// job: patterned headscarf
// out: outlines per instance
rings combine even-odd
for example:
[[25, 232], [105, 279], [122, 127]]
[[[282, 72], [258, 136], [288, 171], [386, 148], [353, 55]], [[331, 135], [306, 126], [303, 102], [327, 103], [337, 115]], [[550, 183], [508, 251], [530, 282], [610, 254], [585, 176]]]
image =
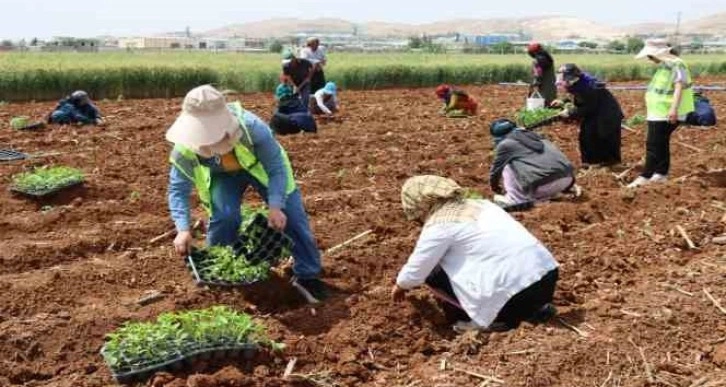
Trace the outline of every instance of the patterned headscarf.
[[450, 201], [457, 201], [461, 199], [464, 192], [463, 188], [457, 184], [454, 180], [434, 175], [424, 175], [410, 178], [404, 184], [402, 188], [401, 197], [403, 210], [405, 215], [408, 220], [413, 220], [426, 221], [430, 215], [444, 204]]

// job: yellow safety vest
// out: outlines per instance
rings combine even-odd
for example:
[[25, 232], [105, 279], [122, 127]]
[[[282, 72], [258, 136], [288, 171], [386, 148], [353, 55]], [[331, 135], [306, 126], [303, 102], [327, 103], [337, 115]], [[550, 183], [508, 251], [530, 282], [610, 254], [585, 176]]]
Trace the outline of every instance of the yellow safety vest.
[[[168, 160], [184, 175], [194, 183], [201, 204], [210, 216], [212, 212], [211, 181], [211, 169], [201, 164], [197, 154], [189, 148], [176, 143]], [[252, 151], [254, 143], [244, 122], [244, 110], [239, 102], [229, 103], [228, 107], [237, 118], [243, 133], [241, 139], [234, 147], [234, 154], [241, 167], [256, 179], [263, 186], [267, 187], [269, 183], [269, 178], [262, 165]], [[280, 146], [281, 153], [287, 176], [286, 192], [288, 195], [297, 189], [289, 159], [284, 149]]]
[[686, 75], [685, 83], [682, 92], [681, 102], [678, 108], [678, 115], [683, 117], [694, 110], [694, 99], [692, 87], [692, 80], [690, 72], [685, 63], [680, 58], [667, 62], [662, 62], [656, 71], [649, 85], [645, 96], [647, 109], [649, 117], [667, 117], [673, 102], [675, 88], [673, 80], [673, 72], [679, 69], [684, 71]]

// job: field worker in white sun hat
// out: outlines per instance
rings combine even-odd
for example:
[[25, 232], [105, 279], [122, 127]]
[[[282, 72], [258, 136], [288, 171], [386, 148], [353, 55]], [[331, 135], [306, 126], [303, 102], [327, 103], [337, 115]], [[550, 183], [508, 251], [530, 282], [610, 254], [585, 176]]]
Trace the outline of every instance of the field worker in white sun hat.
[[646, 58], [658, 66], [645, 94], [648, 127], [646, 143], [646, 159], [645, 166], [639, 177], [627, 186], [632, 189], [646, 184], [666, 181], [670, 167], [670, 138], [681, 122], [685, 122], [688, 114], [694, 111], [694, 98], [691, 75], [688, 67], [682, 59], [675, 55], [673, 49], [665, 39], [647, 40], [645, 46], [635, 59], [642, 59]]
[[189, 200], [192, 187], [196, 188], [200, 202], [210, 216], [207, 239], [208, 245], [231, 245], [237, 240], [241, 221], [241, 202], [247, 186], [253, 186], [269, 205], [269, 226], [285, 232], [293, 241], [293, 285], [310, 303], [325, 299], [327, 292], [324, 283], [318, 278], [321, 271], [321, 259], [303, 204], [301, 194], [295, 183], [290, 162], [284, 150], [275, 139], [269, 127], [255, 115], [243, 109], [239, 102], [226, 104], [224, 95], [209, 84], [192, 89], [185, 97], [180, 115], [166, 133], [166, 139], [174, 144], [170, 157], [169, 208], [178, 233], [173, 244], [180, 255], [188, 255], [192, 242]]
[[558, 276], [558, 264], [546, 247], [505, 211], [488, 200], [465, 199], [463, 189], [453, 180], [438, 176], [427, 175], [409, 178], [403, 186], [401, 196], [404, 213], [407, 219], [424, 225], [413, 252], [399, 273], [392, 291], [393, 301], [403, 300], [406, 290], [426, 284], [440, 301], [450, 322], [460, 321], [453, 327], [458, 330], [478, 329], [493, 330], [506, 330], [518, 327], [522, 321], [543, 322], [554, 316], [556, 312], [551, 304]]

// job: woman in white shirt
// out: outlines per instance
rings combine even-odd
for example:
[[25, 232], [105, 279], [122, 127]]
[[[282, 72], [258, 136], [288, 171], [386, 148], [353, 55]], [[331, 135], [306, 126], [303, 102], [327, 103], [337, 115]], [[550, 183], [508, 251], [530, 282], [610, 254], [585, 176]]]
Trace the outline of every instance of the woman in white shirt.
[[310, 103], [310, 111], [312, 114], [319, 115], [324, 114], [328, 116], [331, 116], [338, 111], [337, 87], [334, 82], [327, 82], [325, 86], [314, 93], [314, 97]]
[[557, 313], [551, 304], [558, 276], [558, 264], [546, 247], [505, 211], [488, 200], [473, 200], [463, 198], [464, 191], [454, 180], [429, 175], [412, 177], [402, 187], [402, 204], [406, 218], [424, 224], [414, 251], [400, 271], [392, 291], [394, 301], [401, 301], [408, 290], [426, 283], [440, 300], [448, 319], [459, 320], [454, 329], [474, 329], [505, 330], [517, 328], [522, 321], [544, 322]]

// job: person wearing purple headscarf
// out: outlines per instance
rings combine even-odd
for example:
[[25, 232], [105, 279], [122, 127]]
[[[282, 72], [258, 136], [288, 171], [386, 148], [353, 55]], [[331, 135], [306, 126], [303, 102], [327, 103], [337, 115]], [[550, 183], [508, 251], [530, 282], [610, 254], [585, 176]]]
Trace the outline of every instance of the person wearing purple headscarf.
[[621, 160], [621, 124], [624, 117], [621, 107], [613, 95], [594, 77], [582, 71], [574, 64], [566, 64], [560, 67], [557, 76], [557, 85], [572, 95], [572, 104], [567, 104], [562, 101], [554, 101], [551, 106], [558, 107], [569, 106], [563, 111], [562, 116], [574, 118], [580, 120], [579, 143], [583, 167], [594, 165], [609, 166], [619, 164]]

